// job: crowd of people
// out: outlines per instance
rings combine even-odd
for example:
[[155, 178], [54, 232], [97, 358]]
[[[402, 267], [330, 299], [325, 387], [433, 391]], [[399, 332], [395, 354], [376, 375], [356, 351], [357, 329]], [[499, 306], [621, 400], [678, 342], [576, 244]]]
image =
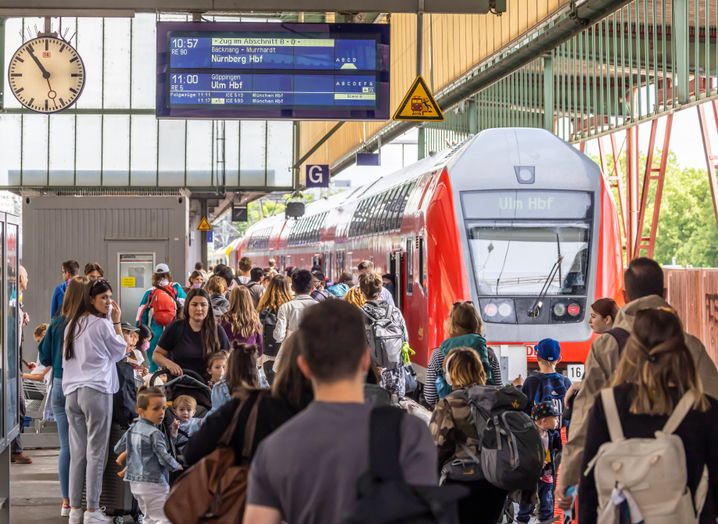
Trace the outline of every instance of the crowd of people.
[[[439, 508], [445, 523], [553, 522], [555, 504], [586, 522], [716, 522], [718, 507], [718, 449], [711, 442], [718, 429], [718, 371], [699, 340], [684, 332], [680, 318], [664, 299], [663, 272], [655, 261], [643, 258], [632, 261], [625, 273], [625, 306], [605, 297], [592, 304], [588, 323], [596, 334], [581, 383], [573, 383], [560, 372], [561, 342], [546, 337], [535, 346], [539, 370], [524, 379], [503, 376], [497, 353], [488, 345], [482, 316], [471, 301], [458, 301], [446, 313], [446, 340], [431, 353], [423, 385], [417, 385], [405, 320], [394, 302], [392, 276], [377, 273], [371, 260], [358, 263], [355, 274], [345, 273], [331, 283], [319, 268], [260, 268], [245, 256], [239, 261], [237, 274], [223, 264], [207, 272], [198, 264], [185, 285], [174, 282], [168, 264], [158, 264], [132, 324], [127, 324], [98, 263], [87, 264], [83, 277], [75, 260], [62, 263], [63, 281], [53, 292], [50, 323], [36, 329], [41, 369], [33, 369], [25, 378], [49, 381], [52, 412], [60, 440], [58, 470], [63, 501], [61, 512], [72, 524], [110, 522], [111, 509], [100, 507], [106, 456], [113, 454], [123, 468], [119, 479], [133, 495], [146, 523], [199, 522], [210, 513], [250, 524], [379, 522], [375, 512], [391, 513], [397, 522], [431, 522]], [[110, 442], [110, 425], [119, 423], [126, 432], [118, 442]]]

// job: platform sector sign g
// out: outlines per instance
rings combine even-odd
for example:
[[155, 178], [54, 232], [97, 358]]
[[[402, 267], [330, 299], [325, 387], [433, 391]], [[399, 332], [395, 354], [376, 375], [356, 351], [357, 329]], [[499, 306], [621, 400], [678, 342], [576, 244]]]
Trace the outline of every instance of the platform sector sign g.
[[444, 121], [444, 115], [425, 82], [421, 76], [417, 76], [407, 93], [394, 114], [393, 119], [398, 120], [421, 121]]
[[306, 175], [305, 188], [327, 188], [329, 185], [330, 174], [329, 165], [323, 164], [321, 165], [306, 165]]

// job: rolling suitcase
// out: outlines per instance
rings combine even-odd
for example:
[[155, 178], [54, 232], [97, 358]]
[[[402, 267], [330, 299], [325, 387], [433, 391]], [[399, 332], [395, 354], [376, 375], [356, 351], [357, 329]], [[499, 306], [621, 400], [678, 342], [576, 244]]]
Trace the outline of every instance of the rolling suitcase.
[[[117, 524], [124, 522], [124, 516], [131, 516], [135, 522], [142, 522], [139, 507], [130, 490], [130, 485], [116, 474], [124, 468], [116, 463], [113, 448], [128, 428], [114, 423], [111, 426], [107, 458], [102, 481], [102, 492], [100, 498], [100, 507], [104, 507], [106, 514], [113, 517]], [[86, 506], [86, 497], [83, 489], [83, 506]]]

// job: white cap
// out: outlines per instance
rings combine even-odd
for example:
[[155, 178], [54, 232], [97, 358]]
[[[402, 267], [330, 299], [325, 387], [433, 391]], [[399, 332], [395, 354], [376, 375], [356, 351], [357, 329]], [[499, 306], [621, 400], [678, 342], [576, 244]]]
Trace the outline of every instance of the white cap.
[[170, 270], [168, 265], [164, 263], [160, 263], [155, 266], [154, 271], [155, 274], [170, 273]]

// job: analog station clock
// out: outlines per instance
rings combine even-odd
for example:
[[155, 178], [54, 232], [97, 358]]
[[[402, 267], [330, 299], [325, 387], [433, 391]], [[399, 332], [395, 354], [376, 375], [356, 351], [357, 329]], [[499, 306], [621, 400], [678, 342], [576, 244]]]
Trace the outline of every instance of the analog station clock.
[[85, 69], [83, 61], [77, 51], [68, 42], [53, 36], [41, 36], [25, 43], [16, 51], [9, 63], [8, 74], [10, 88], [17, 100], [26, 108], [41, 113], [52, 113], [60, 111], [72, 105], [80, 95], [85, 83]]

